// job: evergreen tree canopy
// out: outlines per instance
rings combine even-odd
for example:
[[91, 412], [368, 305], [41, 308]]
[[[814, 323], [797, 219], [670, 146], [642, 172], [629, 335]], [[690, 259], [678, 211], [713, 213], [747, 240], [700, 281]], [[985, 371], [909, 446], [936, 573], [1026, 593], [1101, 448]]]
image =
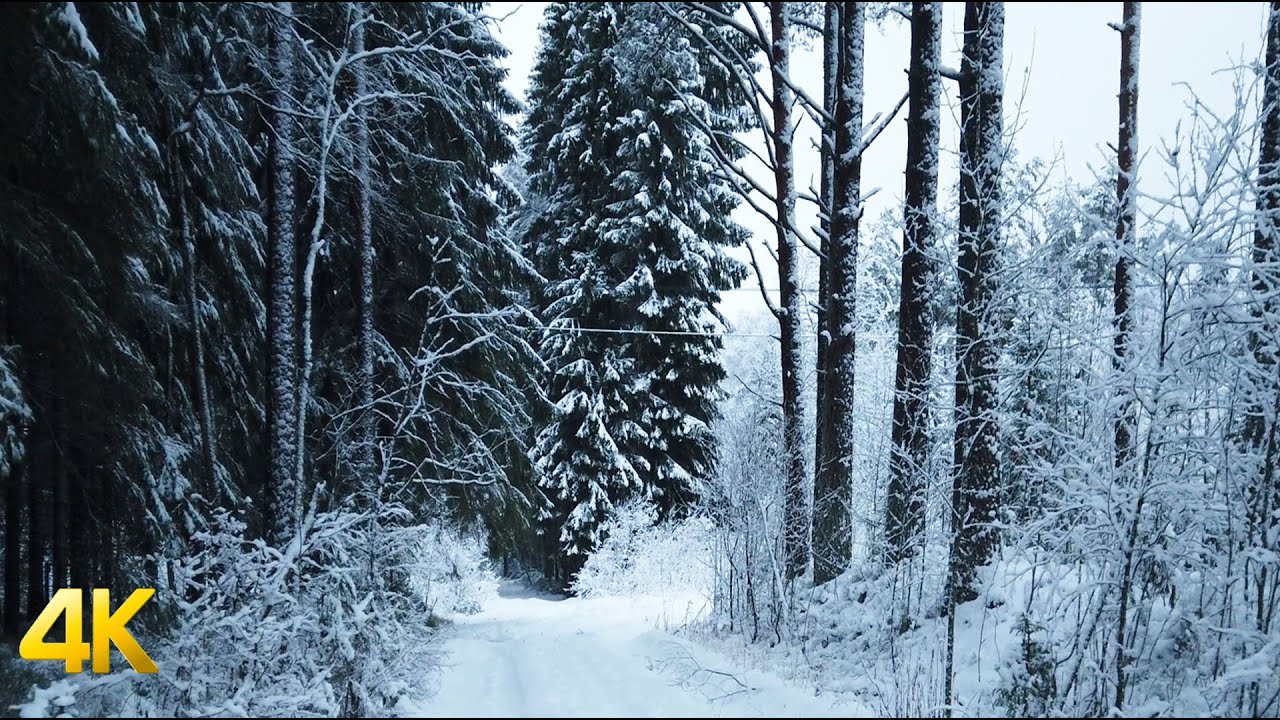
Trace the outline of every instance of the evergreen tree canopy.
[[525, 241], [546, 284], [541, 306], [548, 327], [541, 348], [550, 371], [551, 419], [538, 435], [534, 457], [550, 503], [546, 518], [568, 556], [581, 556], [599, 542], [599, 528], [613, 506], [636, 494], [653, 498], [667, 515], [687, 509], [715, 464], [715, 445], [709, 429], [722, 370], [717, 356], [724, 323], [715, 310], [720, 291], [741, 282], [745, 268], [724, 254], [724, 248], [741, 243], [746, 233], [728, 218], [737, 200], [715, 169], [710, 145], [714, 134], [735, 127], [732, 113], [708, 99], [719, 87], [708, 82], [687, 31], [657, 8], [614, 3], [549, 5], [543, 27], [544, 44], [534, 71], [524, 138], [531, 193], [538, 196]]

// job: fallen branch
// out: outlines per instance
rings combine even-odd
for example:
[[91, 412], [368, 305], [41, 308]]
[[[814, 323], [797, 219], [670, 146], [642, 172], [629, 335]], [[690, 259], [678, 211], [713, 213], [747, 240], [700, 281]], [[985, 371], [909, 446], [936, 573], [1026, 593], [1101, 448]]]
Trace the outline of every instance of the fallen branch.
[[672, 649], [671, 654], [664, 658], [656, 660], [647, 657], [649, 668], [664, 674], [676, 676], [672, 684], [688, 690], [695, 690], [711, 702], [725, 701], [732, 697], [757, 690], [732, 673], [707, 667], [701, 664], [686, 647], [678, 643], [673, 642], [669, 644]]

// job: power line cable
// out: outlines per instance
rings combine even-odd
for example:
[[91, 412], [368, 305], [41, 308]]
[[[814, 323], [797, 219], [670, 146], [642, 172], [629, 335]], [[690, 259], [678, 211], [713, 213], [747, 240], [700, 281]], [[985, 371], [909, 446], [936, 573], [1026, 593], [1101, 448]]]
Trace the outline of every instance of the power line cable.
[[[515, 325], [524, 330], [537, 330], [553, 332], [611, 334], [653, 336], [675, 336], [733, 338], [778, 339], [778, 335], [770, 333], [716, 332], [665, 330], [652, 330], [566, 326], [528, 325]], [[865, 339], [896, 339], [898, 334], [880, 333], [861, 333], [856, 336]], [[818, 334], [810, 332], [800, 334], [807, 338], [816, 338]]]

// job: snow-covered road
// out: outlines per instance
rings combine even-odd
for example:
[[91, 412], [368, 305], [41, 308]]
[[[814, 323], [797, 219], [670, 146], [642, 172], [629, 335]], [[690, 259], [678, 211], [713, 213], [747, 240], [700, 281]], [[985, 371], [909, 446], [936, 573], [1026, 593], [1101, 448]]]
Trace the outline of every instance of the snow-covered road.
[[[732, 668], [723, 657], [653, 628], [665, 610], [655, 603], [631, 600], [560, 598], [540, 596], [508, 586], [481, 614], [459, 618], [447, 631], [437, 692], [405, 713], [429, 717], [566, 716], [723, 716], [824, 717], [860, 715], [859, 707], [832, 706], [831, 702], [763, 673]], [[678, 616], [668, 603], [665, 614]]]

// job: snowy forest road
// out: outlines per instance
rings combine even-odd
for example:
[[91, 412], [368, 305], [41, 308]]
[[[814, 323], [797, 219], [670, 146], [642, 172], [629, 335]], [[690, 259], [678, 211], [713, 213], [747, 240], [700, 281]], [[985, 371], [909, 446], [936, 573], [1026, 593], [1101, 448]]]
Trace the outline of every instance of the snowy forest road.
[[427, 717], [669, 717], [673, 716], [846, 717], [864, 714], [858, 706], [838, 705], [768, 674], [732, 669], [724, 658], [652, 628], [661, 611], [652, 603], [613, 599], [555, 598], [507, 588], [480, 614], [460, 618], [448, 629], [437, 692], [405, 713]]

